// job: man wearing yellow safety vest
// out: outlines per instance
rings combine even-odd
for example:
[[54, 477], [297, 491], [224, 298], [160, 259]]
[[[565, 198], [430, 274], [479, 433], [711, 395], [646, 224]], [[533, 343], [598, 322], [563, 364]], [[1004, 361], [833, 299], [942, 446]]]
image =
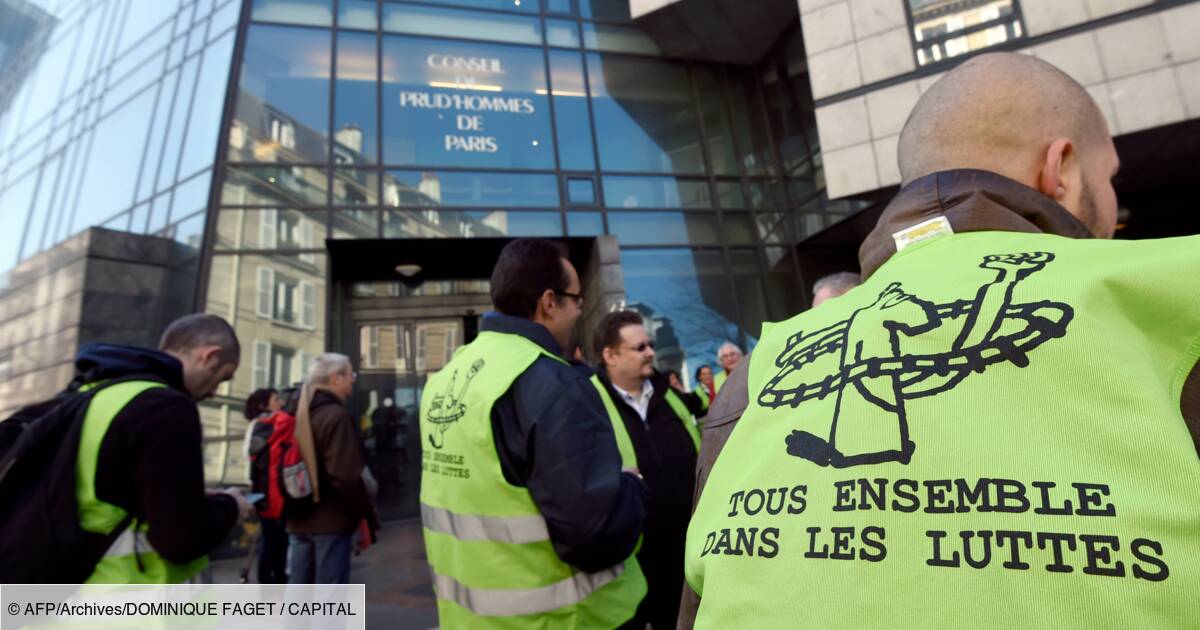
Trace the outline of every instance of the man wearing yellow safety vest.
[[684, 540], [692, 501], [694, 473], [700, 433], [692, 416], [704, 414], [698, 396], [670, 387], [667, 377], [655, 371], [653, 344], [638, 313], [625, 310], [605, 314], [593, 334], [593, 349], [600, 361], [596, 381], [614, 424], [621, 423], [627, 431], [648, 489], [647, 512], [644, 540], [637, 558], [646, 576], [649, 590], [637, 617], [655, 629], [675, 627], [683, 581]]
[[491, 277], [491, 299], [497, 311], [484, 316], [478, 338], [458, 350], [448, 366], [428, 379], [419, 417], [422, 449], [421, 511], [426, 551], [432, 569], [440, 623], [445, 628], [615, 628], [631, 620], [646, 591], [646, 581], [634, 555], [645, 517], [645, 489], [622, 427], [622, 448], [587, 372], [562, 359], [583, 306], [578, 275], [561, 245], [538, 239], [518, 239], [504, 247]]
[[943, 77], [919, 99], [898, 140], [902, 188], [860, 250], [864, 285], [790, 320], [765, 326], [748, 368], [748, 405], [707, 479], [687, 536], [687, 582], [701, 596], [696, 627], [945, 628], [1200, 627], [1200, 461], [1195, 442], [1200, 416], [1200, 237], [1113, 242], [1118, 203], [1111, 183], [1119, 162], [1102, 112], [1083, 87], [1046, 62], [1017, 53], [975, 56]]
[[240, 347], [232, 327], [215, 315], [197, 314], [178, 319], [165, 330], [157, 350], [107, 344], [89, 344], [81, 349], [76, 360], [77, 378], [85, 387], [120, 379], [96, 393], [85, 415], [77, 458], [77, 510], [83, 530], [108, 534], [131, 513], [134, 520], [112, 544], [87, 581], [91, 583], [179, 583], [191, 579], [207, 565], [207, 554], [220, 543], [238, 520], [250, 516], [254, 508], [236, 491], [205, 494], [201, 423], [195, 402], [210, 397], [219, 385], [232, 377], [239, 363]]
[[717, 355], [718, 365], [722, 369], [718, 370], [714, 378], [714, 397], [721, 389], [730, 375], [742, 361], [744, 355], [740, 348], [731, 341], [726, 341], [719, 347]]

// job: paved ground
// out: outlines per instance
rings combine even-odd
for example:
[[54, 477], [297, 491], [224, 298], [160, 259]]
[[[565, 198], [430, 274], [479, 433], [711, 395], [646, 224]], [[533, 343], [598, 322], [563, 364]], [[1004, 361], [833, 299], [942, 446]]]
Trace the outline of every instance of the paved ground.
[[[433, 593], [423, 545], [419, 518], [386, 523], [380, 532], [378, 544], [352, 559], [351, 581], [366, 584], [367, 630], [400, 629], [422, 630], [437, 627], [437, 618]], [[214, 561], [212, 565], [214, 583], [237, 583], [246, 562], [245, 557]]]

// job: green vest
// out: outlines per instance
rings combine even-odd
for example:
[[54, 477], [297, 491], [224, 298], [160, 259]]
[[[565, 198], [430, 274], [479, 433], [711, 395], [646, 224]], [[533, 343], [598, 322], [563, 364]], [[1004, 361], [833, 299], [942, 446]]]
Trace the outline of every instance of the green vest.
[[447, 367], [430, 377], [422, 397], [420, 419], [422, 454], [421, 511], [427, 556], [432, 570], [442, 628], [613, 628], [632, 618], [647, 589], [645, 579], [635, 557], [597, 573], [585, 573], [563, 562], [554, 551], [545, 522], [527, 489], [506, 482], [495, 447], [491, 419], [491, 407], [541, 355], [557, 358], [522, 336], [484, 331], [473, 342], [459, 349]]
[[711, 401], [706, 387], [702, 384], [699, 384], [695, 387], [694, 392], [699, 398], [702, 405], [702, 409], [706, 410], [710, 407]]
[[[166, 387], [160, 383], [148, 381], [128, 381], [106, 387], [98, 392], [89, 404], [82, 429], [76, 465], [76, 496], [78, 516], [83, 530], [103, 534], [110, 533], [127, 515], [123, 509], [97, 499], [95, 481], [101, 444], [112, 422], [122, 409], [138, 395], [152, 388]], [[86, 581], [90, 584], [160, 584], [183, 583], [195, 576], [207, 566], [207, 556], [184, 564], [172, 563], [159, 556], [150, 545], [147, 537], [149, 525], [135, 520], [112, 544]], [[162, 421], [180, 421], [173, 418], [161, 418]]]
[[1144, 241], [1075, 240], [1044, 234], [976, 232], [941, 237], [906, 247], [850, 294], [784, 322], [765, 325], [750, 361], [748, 407], [715, 463], [690, 525], [686, 545], [686, 579], [702, 599], [696, 628], [755, 627], [875, 628], [902, 625], [923, 628], [1200, 628], [1200, 460], [1179, 409], [1183, 381], [1200, 357], [1200, 237]]
[[718, 393], [729, 376], [724, 369], [720, 367], [714, 376], [714, 396]]
[[[599, 393], [616, 433], [619, 448], [628, 448], [631, 455], [633, 451], [631, 442], [619, 412], [607, 389], [597, 375], [593, 375], [591, 381]], [[673, 389], [669, 388], [663, 397], [679, 419], [691, 438], [698, 454], [700, 448], [701, 440], [696, 423], [686, 405], [678, 396]]]

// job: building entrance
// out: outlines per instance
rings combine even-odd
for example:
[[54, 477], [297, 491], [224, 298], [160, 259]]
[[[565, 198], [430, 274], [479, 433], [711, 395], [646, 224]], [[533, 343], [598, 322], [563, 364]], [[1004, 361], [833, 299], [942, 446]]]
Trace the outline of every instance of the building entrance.
[[343, 337], [351, 346], [348, 350], [359, 374], [352, 405], [358, 415], [369, 465], [379, 485], [377, 508], [384, 521], [419, 515], [418, 491], [421, 448], [418, 425], [421, 394], [428, 376], [442, 368], [461, 345], [470, 341], [476, 333], [480, 316], [491, 308], [486, 281], [428, 281], [414, 288], [398, 282], [353, 283], [348, 304], [349, 334]]
[[[360, 427], [370, 469], [380, 486], [376, 506], [383, 521], [419, 516], [420, 461], [419, 411], [423, 389], [429, 376], [445, 366], [458, 348], [476, 338], [483, 314], [492, 310], [488, 278], [507, 239], [441, 239], [396, 241], [384, 240], [327, 241], [331, 257], [333, 317], [331, 348], [350, 357], [359, 375], [350, 406]], [[570, 260], [579, 272], [585, 297], [584, 312], [578, 324], [577, 338], [586, 339], [603, 313], [624, 304], [625, 298], [616, 241], [611, 236], [592, 239], [564, 239]]]

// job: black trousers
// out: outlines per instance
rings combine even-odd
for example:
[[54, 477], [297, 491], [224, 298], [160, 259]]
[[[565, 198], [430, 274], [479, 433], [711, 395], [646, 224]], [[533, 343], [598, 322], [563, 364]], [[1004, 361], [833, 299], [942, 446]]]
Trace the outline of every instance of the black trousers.
[[286, 584], [288, 580], [286, 572], [289, 539], [285, 523], [282, 519], [261, 518], [262, 529], [259, 547], [258, 574], [259, 582], [265, 584]]

